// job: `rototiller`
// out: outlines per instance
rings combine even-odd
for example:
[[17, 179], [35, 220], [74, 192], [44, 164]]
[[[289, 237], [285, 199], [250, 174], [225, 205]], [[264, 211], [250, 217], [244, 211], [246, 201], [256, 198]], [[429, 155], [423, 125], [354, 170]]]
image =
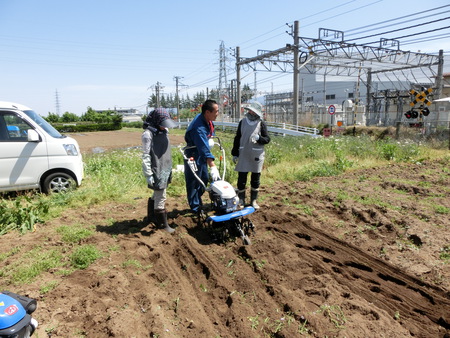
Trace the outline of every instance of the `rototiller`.
[[256, 211], [252, 206], [249, 206], [239, 209], [239, 199], [233, 186], [224, 180], [226, 172], [225, 150], [222, 146], [220, 139], [217, 137], [210, 138], [210, 147], [218, 146], [222, 154], [219, 167], [223, 167], [222, 175], [220, 180], [214, 181], [207, 186], [198, 175], [196, 163], [194, 157], [187, 157], [185, 151], [191, 147], [180, 148], [184, 159], [196, 178], [208, 193], [211, 201], [211, 209], [215, 215], [208, 216], [207, 211], [201, 216], [198, 223], [210, 232], [213, 240], [219, 242], [225, 242], [240, 237], [245, 245], [251, 245], [249, 235], [255, 231], [254, 224], [246, 217]]

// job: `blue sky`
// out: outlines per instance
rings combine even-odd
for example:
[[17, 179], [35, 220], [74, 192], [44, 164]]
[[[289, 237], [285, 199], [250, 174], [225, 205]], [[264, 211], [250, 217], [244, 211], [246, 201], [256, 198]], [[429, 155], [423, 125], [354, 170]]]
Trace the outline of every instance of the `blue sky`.
[[[60, 113], [67, 111], [80, 115], [90, 106], [95, 109], [136, 108], [145, 112], [145, 105], [157, 82], [162, 84], [164, 94], [175, 93], [175, 76], [181, 77], [181, 95], [218, 87], [219, 65], [219, 48], [222, 41], [228, 50], [239, 46], [243, 57], [256, 56], [258, 49], [274, 50], [294, 41], [286, 32], [296, 19], [300, 25], [300, 36], [317, 37], [319, 28], [334, 29], [358, 36], [354, 29], [404, 16], [395, 27], [385, 23], [386, 28], [378, 28], [377, 33], [436, 19], [450, 17], [450, 6], [433, 12], [429, 9], [448, 5], [448, 0], [419, 1], [415, 0], [329, 0], [308, 1], [302, 0], [275, 1], [235, 0], [222, 1], [182, 0], [167, 1], [135, 0], [122, 1], [114, 0], [0, 0], [0, 100], [17, 102], [30, 106], [43, 116], [56, 111], [56, 91], [58, 95]], [[400, 49], [435, 53], [440, 49], [450, 54], [450, 28], [427, 35], [437, 37], [433, 40], [405, 45]], [[266, 81], [257, 85], [259, 91], [282, 91], [292, 85], [292, 74], [287, 74], [272, 81]], [[436, 24], [417, 27], [416, 32], [450, 26], [450, 19], [445, 19]], [[250, 75], [243, 72], [243, 83], [251, 84], [269, 74]], [[374, 28], [359, 29], [359, 36], [369, 35]], [[228, 82], [234, 78], [233, 63], [229, 64]], [[445, 66], [445, 71], [450, 72], [449, 61]], [[397, 34], [412, 34], [411, 30]], [[227, 57], [233, 60], [231, 53]], [[424, 11], [419, 15], [412, 14]]]

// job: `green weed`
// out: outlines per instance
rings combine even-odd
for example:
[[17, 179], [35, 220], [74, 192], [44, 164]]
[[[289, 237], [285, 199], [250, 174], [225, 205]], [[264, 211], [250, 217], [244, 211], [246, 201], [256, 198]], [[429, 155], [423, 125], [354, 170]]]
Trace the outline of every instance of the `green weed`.
[[54, 281], [53, 281], [41, 286], [40, 291], [41, 294], [45, 294], [51, 291], [56, 288], [59, 283], [60, 282]]
[[450, 212], [450, 208], [440, 205], [437, 205], [433, 208], [435, 208], [435, 212], [439, 214], [449, 214]]
[[321, 313], [325, 316], [334, 324], [336, 328], [341, 329], [345, 328], [344, 324], [348, 321], [347, 320], [341, 308], [337, 305], [325, 305], [327, 304], [320, 306], [320, 308], [317, 312]]
[[447, 245], [440, 249], [440, 251], [439, 258], [445, 262], [446, 263], [450, 262], [450, 245]]
[[62, 236], [62, 240], [67, 243], [78, 243], [82, 240], [89, 237], [93, 234], [93, 231], [89, 230], [86, 229], [80, 226], [72, 225], [70, 226], [62, 226], [56, 229], [57, 233], [58, 233]]
[[0, 277], [5, 280], [9, 280], [12, 284], [25, 284], [30, 282], [42, 273], [49, 270], [63, 266], [63, 255], [57, 250], [45, 250], [41, 247], [36, 247], [28, 251], [12, 264], [11, 264], [0, 269]]
[[0, 200], [0, 235], [2, 235], [13, 230], [17, 230], [21, 233], [33, 230], [36, 223], [43, 221], [43, 215], [47, 214], [50, 205], [45, 200], [37, 198], [33, 199], [30, 196], [22, 195], [13, 200]]
[[102, 256], [96, 247], [92, 245], [85, 245], [77, 248], [75, 250], [70, 256], [70, 261], [73, 267], [80, 269], [85, 269], [96, 260]]

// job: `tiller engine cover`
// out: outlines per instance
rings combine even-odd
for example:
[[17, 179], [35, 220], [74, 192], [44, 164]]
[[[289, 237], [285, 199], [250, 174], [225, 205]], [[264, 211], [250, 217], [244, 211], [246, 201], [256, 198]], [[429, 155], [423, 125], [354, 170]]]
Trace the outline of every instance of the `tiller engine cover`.
[[238, 205], [239, 199], [237, 195], [235, 190], [230, 183], [222, 180], [211, 182], [210, 198], [214, 209], [217, 214], [222, 214], [230, 213], [236, 210]]

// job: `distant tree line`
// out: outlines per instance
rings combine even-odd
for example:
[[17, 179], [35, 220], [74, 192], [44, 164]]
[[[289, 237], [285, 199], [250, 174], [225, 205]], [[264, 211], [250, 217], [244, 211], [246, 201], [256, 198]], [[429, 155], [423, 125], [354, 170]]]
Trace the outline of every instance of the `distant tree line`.
[[[180, 96], [179, 103], [180, 109], [194, 109], [203, 103], [207, 99], [211, 99], [215, 100], [219, 102], [220, 100], [219, 95], [219, 91], [215, 89], [211, 89], [206, 95], [204, 91], [195, 93], [191, 98], [188, 94]], [[166, 95], [162, 94], [159, 99], [160, 100], [159, 105], [162, 107], [177, 107], [177, 95], [171, 94]], [[241, 101], [246, 102], [252, 98], [254, 93], [250, 88], [248, 84], [244, 84], [241, 93]], [[148, 100], [148, 107], [157, 107], [157, 97], [154, 93]]]
[[[79, 116], [76, 114], [68, 112], [63, 113], [61, 116], [55, 113], [49, 112], [45, 119], [53, 125], [82, 122], [98, 124], [112, 124], [116, 125], [122, 123], [122, 115], [113, 110], [109, 110], [98, 112], [89, 106], [86, 112]], [[197, 113], [201, 111], [201, 106], [206, 99], [213, 99], [220, 103], [219, 90], [212, 89], [206, 95], [204, 91], [195, 93], [191, 98], [188, 94], [180, 97], [179, 102], [180, 111], [177, 117], [181, 119], [194, 117]], [[177, 108], [177, 96], [172, 94], [162, 95], [159, 98], [159, 106], [167, 108]], [[243, 85], [241, 92], [241, 102], [246, 103], [253, 97], [254, 93], [250, 88], [248, 84]], [[152, 108], [158, 106], [157, 97], [154, 93], [148, 100], [147, 105]]]
[[117, 112], [113, 110], [108, 110], [100, 112], [96, 111], [90, 107], [88, 107], [87, 112], [79, 116], [73, 113], [67, 112], [60, 116], [57, 114], [50, 112], [47, 117], [44, 117], [47, 121], [53, 124], [62, 123], [87, 122], [95, 123], [118, 124], [122, 123], [122, 115]]

